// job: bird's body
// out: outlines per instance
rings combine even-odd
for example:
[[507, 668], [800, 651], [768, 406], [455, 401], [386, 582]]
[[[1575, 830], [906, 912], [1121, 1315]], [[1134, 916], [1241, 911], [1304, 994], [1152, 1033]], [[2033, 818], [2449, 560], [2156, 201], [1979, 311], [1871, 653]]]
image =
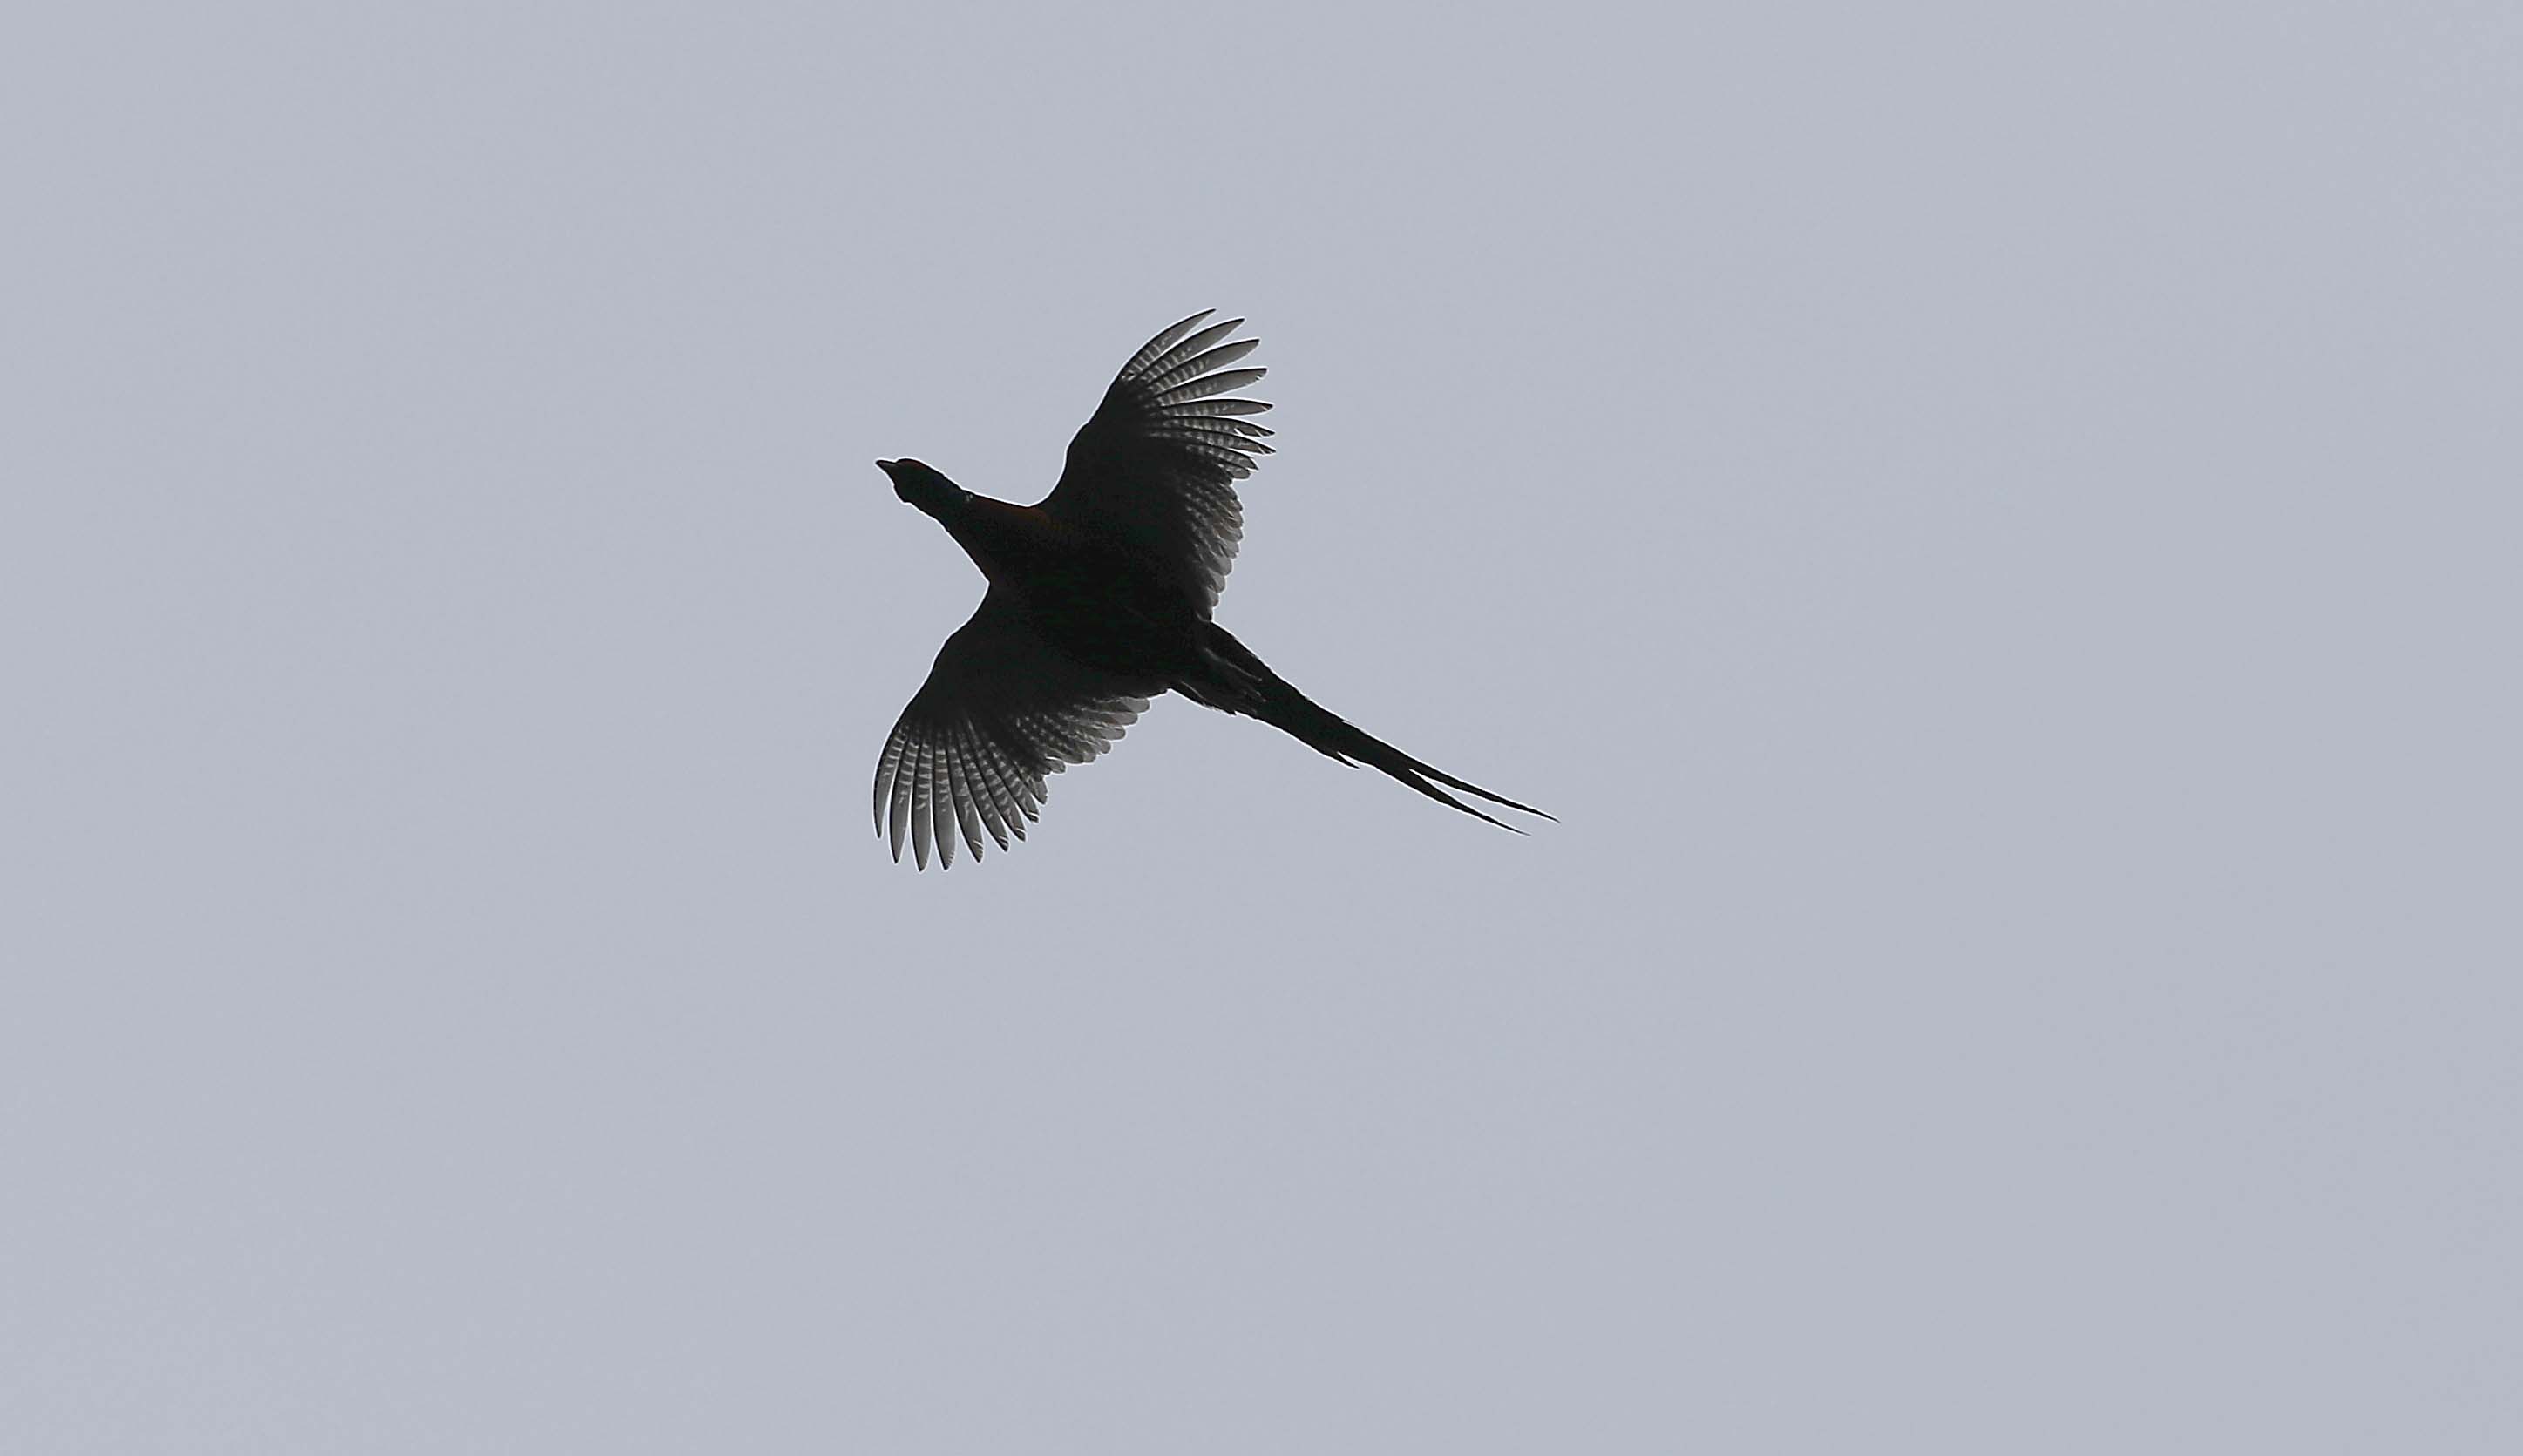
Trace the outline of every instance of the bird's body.
[[[1170, 677], [1193, 658], [1197, 625], [1207, 616], [1186, 592], [1125, 547], [1041, 510], [966, 493], [935, 516], [990, 582], [991, 592], [1065, 657], [1120, 675], [1148, 680], [1149, 693], [1162, 692]], [[916, 462], [894, 462], [897, 469]]]
[[1441, 783], [1523, 812], [1536, 812], [1411, 759], [1310, 702], [1210, 618], [1241, 534], [1240, 505], [1229, 483], [1250, 474], [1268, 431], [1245, 418], [1269, 406], [1220, 395], [1261, 378], [1262, 369], [1225, 369], [1256, 342], [1219, 343], [1241, 319], [1194, 331], [1206, 312], [1164, 331], [1134, 355], [1071, 445], [1062, 482], [1044, 501], [1028, 507], [971, 493], [919, 460], [879, 461], [902, 497], [938, 521], [991, 583], [980, 608], [948, 641], [888, 740], [878, 771], [876, 816], [898, 860], [907, 831], [922, 869], [932, 845], [950, 868], [958, 834], [978, 859], [985, 833], [1006, 849], [1045, 799], [1044, 775], [1100, 755], [1155, 697], [1170, 689], [1212, 707], [1266, 721], [1337, 760], [1368, 764], [1452, 808], [1500, 823], [1437, 786]]

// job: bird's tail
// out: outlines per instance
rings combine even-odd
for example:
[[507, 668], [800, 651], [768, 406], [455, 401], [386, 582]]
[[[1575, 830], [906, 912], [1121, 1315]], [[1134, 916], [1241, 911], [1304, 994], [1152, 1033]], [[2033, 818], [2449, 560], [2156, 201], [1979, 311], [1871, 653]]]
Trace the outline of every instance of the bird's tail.
[[1174, 689], [1212, 708], [1255, 718], [1282, 729], [1310, 747], [1345, 764], [1364, 764], [1448, 806], [1515, 832], [1525, 832], [1449, 794], [1441, 784], [1511, 809], [1549, 820], [1552, 816], [1444, 773], [1376, 738], [1307, 698], [1223, 629], [1213, 623], [1203, 626], [1202, 672], [1197, 679], [1173, 682]]

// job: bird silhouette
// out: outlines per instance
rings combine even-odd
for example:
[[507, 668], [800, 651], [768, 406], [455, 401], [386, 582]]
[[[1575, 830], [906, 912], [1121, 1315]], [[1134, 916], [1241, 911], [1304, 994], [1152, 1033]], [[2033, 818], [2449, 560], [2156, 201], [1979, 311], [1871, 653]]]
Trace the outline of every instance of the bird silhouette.
[[951, 869], [959, 835], [978, 861], [986, 835], [1005, 851], [1046, 801], [1046, 775], [1101, 756], [1156, 698], [1169, 689], [1212, 708], [1263, 721], [1339, 762], [1371, 766], [1425, 795], [1500, 827], [1513, 827], [1447, 792], [1450, 787], [1518, 812], [1550, 817], [1415, 760], [1310, 701], [1211, 618], [1242, 535], [1240, 503], [1231, 484], [1252, 474], [1270, 431], [1249, 419], [1270, 405], [1231, 394], [1262, 378], [1262, 367], [1230, 368], [1258, 346], [1255, 339], [1228, 342], [1242, 318], [1202, 326], [1209, 309], [1166, 328], [1133, 353], [1068, 448], [1064, 473], [1049, 495], [1031, 507], [973, 494], [919, 459], [878, 460], [901, 498], [936, 520], [985, 574], [990, 587], [972, 618], [949, 637], [883, 746], [874, 785], [877, 828], [898, 863], [907, 833], [919, 869], [935, 853]]

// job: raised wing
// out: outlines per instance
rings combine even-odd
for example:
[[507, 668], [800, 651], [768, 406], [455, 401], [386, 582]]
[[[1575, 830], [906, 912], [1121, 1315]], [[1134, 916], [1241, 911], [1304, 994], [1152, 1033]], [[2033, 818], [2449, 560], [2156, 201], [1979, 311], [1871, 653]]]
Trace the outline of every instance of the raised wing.
[[1160, 333], [1137, 352], [1115, 379], [1097, 411], [1071, 441], [1061, 481], [1039, 507], [1056, 518], [1128, 543], [1158, 568], [1174, 573], [1204, 614], [1214, 608], [1242, 535], [1240, 503], [1230, 484], [1253, 473], [1270, 431], [1245, 418], [1270, 407], [1262, 401], [1226, 396], [1263, 377], [1263, 368], [1228, 368], [1258, 346], [1256, 339], [1222, 343], [1244, 320], [1198, 327], [1211, 311], [1203, 310]]
[[877, 828], [898, 863], [908, 829], [918, 866], [925, 869], [933, 844], [943, 867], [952, 868], [958, 832], [976, 860], [982, 856], [984, 830], [1005, 851], [1047, 799], [1046, 775], [1097, 758], [1119, 739], [1164, 685], [1124, 680], [1077, 664], [1049, 648], [994, 587], [969, 621], [943, 645], [925, 683], [908, 705], [882, 750], [874, 785]]

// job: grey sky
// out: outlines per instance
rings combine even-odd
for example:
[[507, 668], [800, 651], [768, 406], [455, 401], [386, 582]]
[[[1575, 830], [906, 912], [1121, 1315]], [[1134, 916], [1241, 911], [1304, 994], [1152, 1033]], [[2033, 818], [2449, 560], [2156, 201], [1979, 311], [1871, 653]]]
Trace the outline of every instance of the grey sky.
[[[2503, 4], [1004, 9], [955, 6], [37, 7], [0, 23], [0, 1450], [12, 1452], [2052, 1452], [2523, 1449], [2518, 1079], [2515, 483], [2523, 478], [2523, 13]], [[890, 865], [867, 824], [875, 751], [981, 581], [869, 462], [912, 453], [988, 494], [1036, 499], [1114, 368], [1154, 329], [1207, 305], [1251, 317], [1278, 431], [1220, 619], [1308, 693], [1415, 755], [1564, 818], [1520, 840], [1176, 698], [1054, 792], [1032, 842], [943, 875]]]

